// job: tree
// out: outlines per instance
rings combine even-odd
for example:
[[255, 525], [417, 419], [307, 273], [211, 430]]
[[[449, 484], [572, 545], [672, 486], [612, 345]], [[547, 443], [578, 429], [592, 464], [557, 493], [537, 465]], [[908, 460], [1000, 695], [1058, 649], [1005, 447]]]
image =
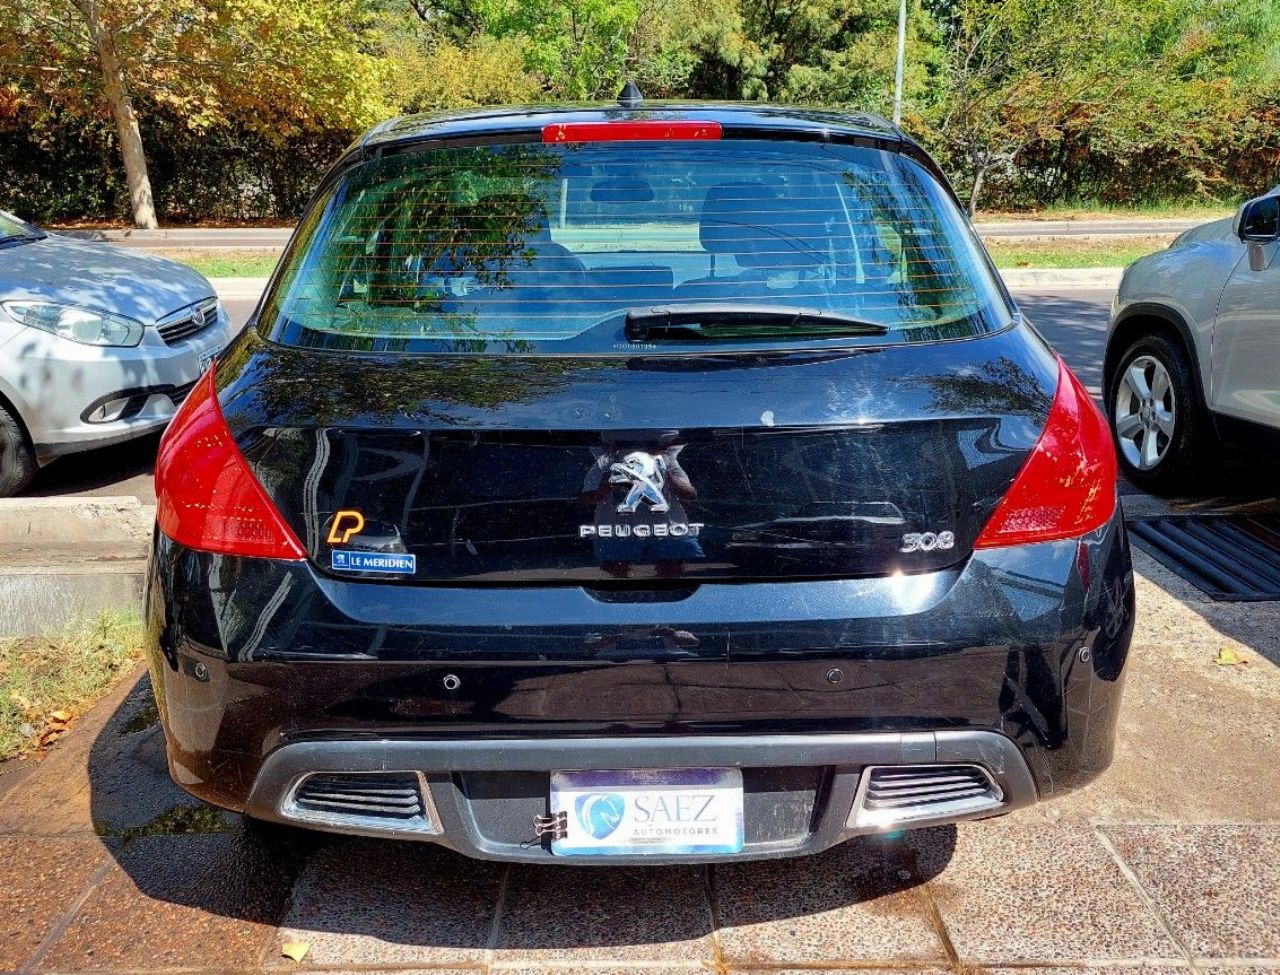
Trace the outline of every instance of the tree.
[[193, 133], [234, 120], [253, 130], [279, 138], [309, 127], [362, 125], [389, 112], [383, 99], [385, 66], [367, 50], [373, 22], [358, 0], [0, 0], [0, 21], [11, 27], [0, 35], [0, 62], [11, 68], [19, 102], [56, 108], [73, 116], [91, 116], [104, 107], [113, 118], [135, 222], [141, 227], [155, 227], [156, 218], [140, 121], [148, 110], [164, 109], [179, 113]]
[[139, 228], [154, 229], [158, 226], [144, 148], [137, 118], [128, 89], [113, 28], [104, 20], [99, 0], [73, 0], [73, 8], [82, 18], [89, 43], [95, 52], [102, 72], [102, 91], [115, 123], [135, 222]]
[[1115, 24], [1106, 22], [1109, 13], [1114, 18], [1117, 5], [1084, 4], [1074, 0], [958, 0], [951, 6], [948, 27], [948, 98], [936, 123], [937, 138], [950, 145], [968, 172], [968, 209], [972, 216], [978, 207], [986, 181], [993, 172], [1012, 169], [1022, 151], [1034, 143], [1054, 139], [1083, 99], [1103, 99], [1105, 90], [1124, 84], [1102, 49]]
[[[1216, 144], [1221, 125], [1238, 116], [1244, 106], [1237, 80], [1261, 77], [1268, 58], [1273, 66], [1278, 16], [1269, 0], [960, 0], [940, 0], [934, 7], [947, 32], [947, 94], [924, 133], [969, 180], [968, 207], [973, 214], [992, 175], [1013, 173], [1032, 150], [1049, 159], [1051, 146], [1080, 147], [1082, 141], [1112, 140], [1110, 160], [1123, 160], [1146, 148], [1177, 154]], [[1082, 160], [1060, 155], [1049, 170], [1080, 169]]]

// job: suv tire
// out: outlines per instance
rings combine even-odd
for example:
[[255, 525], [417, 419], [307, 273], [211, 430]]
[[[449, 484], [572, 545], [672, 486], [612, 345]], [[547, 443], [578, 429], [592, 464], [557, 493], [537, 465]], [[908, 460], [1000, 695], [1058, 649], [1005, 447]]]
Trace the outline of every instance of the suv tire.
[[0, 404], [0, 497], [8, 497], [18, 494], [31, 482], [38, 470], [36, 458], [22, 425], [4, 406]]
[[1188, 357], [1178, 343], [1163, 335], [1157, 334], [1141, 337], [1123, 353], [1106, 392], [1106, 407], [1122, 472], [1132, 483], [1146, 489], [1169, 492], [1193, 486], [1204, 474], [1212, 447], [1207, 414], [1203, 406]]

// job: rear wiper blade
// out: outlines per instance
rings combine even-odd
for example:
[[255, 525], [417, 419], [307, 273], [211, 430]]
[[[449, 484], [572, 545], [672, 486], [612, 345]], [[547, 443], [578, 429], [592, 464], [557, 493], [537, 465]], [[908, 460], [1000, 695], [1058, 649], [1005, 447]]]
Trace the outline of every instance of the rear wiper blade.
[[834, 311], [763, 304], [726, 302], [722, 303], [682, 303], [631, 309], [625, 315], [625, 335], [632, 341], [643, 341], [662, 336], [697, 339], [741, 337], [756, 338], [775, 335], [788, 336], [796, 333], [830, 335], [885, 335], [889, 330], [886, 326]]

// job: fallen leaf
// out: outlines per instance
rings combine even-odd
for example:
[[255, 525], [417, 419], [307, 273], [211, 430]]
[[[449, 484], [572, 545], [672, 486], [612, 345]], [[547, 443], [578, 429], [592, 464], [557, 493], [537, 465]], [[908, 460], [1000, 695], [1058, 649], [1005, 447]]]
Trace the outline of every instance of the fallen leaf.
[[49, 715], [49, 721], [52, 723], [65, 724], [71, 721], [73, 715], [69, 712], [64, 710], [58, 710]]
[[300, 964], [309, 952], [309, 944], [304, 942], [286, 942], [281, 949], [281, 954], [285, 957]]
[[1229, 647], [1221, 647], [1214, 662], [1221, 666], [1238, 666], [1246, 664], [1246, 660], [1239, 655], [1235, 650]]

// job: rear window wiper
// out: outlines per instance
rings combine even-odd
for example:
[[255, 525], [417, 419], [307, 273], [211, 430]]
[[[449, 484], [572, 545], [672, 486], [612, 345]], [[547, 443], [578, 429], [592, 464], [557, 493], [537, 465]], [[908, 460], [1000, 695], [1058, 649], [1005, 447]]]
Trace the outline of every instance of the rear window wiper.
[[816, 336], [885, 335], [889, 327], [833, 311], [773, 305], [729, 302], [671, 304], [631, 309], [625, 315], [625, 334], [630, 341], [645, 341], [657, 338], [717, 339]]

